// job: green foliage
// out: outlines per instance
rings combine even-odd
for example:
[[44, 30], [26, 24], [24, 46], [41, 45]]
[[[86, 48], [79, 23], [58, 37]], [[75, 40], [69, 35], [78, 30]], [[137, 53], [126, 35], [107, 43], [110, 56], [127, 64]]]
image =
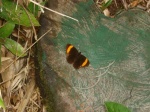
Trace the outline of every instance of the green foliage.
[[[33, 23], [34, 26], [39, 26], [39, 23], [34, 16], [34, 15], [26, 10], [24, 10], [24, 8], [20, 6], [15, 4], [15, 3], [8, 0], [2, 0], [2, 4], [0, 8], [2, 9], [1, 14], [0, 12], [0, 17], [6, 20], [16, 24], [25, 26], [27, 27], [32, 26]], [[17, 6], [17, 11], [16, 9]], [[32, 22], [32, 24], [30, 23]]]
[[15, 24], [10, 22], [8, 22], [4, 24], [0, 29], [0, 38], [5, 38], [9, 36], [12, 32], [15, 26]]
[[27, 54], [22, 54], [24, 53], [24, 49], [20, 44], [13, 40], [8, 38], [5, 38], [4, 45], [5, 47], [11, 51], [11, 52], [17, 56], [23, 57]]
[[[38, 11], [42, 10], [40, 8], [40, 7], [31, 2], [30, 2], [28, 6], [28, 10], [33, 14], [34, 14], [35, 17], [39, 16], [38, 15]], [[40, 4], [44, 6], [46, 2], [47, 1], [40, 3]]]
[[1, 106], [4, 110], [5, 108], [5, 106], [2, 98], [0, 98], [0, 108]]
[[31, 2], [30, 2], [28, 6], [29, 11], [36, 16], [38, 16], [38, 13], [39, 7]]
[[114, 102], [105, 102], [105, 107], [106, 105], [107, 112], [131, 112], [128, 108], [121, 104]]
[[[26, 10], [21, 6], [17, 5], [13, 2], [9, 0], [2, 0], [2, 5], [0, 7], [1, 11], [0, 16], [1, 18], [7, 20], [5, 21], [9, 21], [3, 25], [0, 29], [0, 44], [4, 45], [4, 46], [14, 54], [17, 56], [23, 57], [24, 56], [28, 54], [24, 53], [24, 49], [20, 44], [13, 40], [6, 37], [9, 37], [13, 31], [15, 27], [15, 24], [22, 25], [28, 27], [32, 26], [33, 23], [34, 26], [39, 26], [39, 23], [34, 16], [34, 15]], [[35, 14], [39, 13], [38, 12], [38, 8], [36, 5], [35, 10], [36, 11]], [[32, 6], [29, 7], [32, 8], [33, 8], [33, 4]], [[33, 11], [32, 9], [32, 11], [30, 10], [32, 13]], [[16, 9], [17, 6], [17, 11]], [[32, 24], [31, 23], [32, 21]]]
[[112, 1], [113, 0], [108, 0], [107, 2], [102, 4], [101, 10], [105, 10], [107, 7], [111, 5]]
[[[10, 22], [7, 22], [7, 23], [3, 25], [0, 29], [0, 44], [4, 45], [7, 49], [11, 51], [14, 55], [23, 57], [23, 56], [27, 55], [22, 53], [24, 53], [24, 49], [20, 44], [15, 41], [11, 39], [7, 38], [12, 32], [15, 26], [15, 24]], [[24, 55], [21, 55], [22, 54]]]

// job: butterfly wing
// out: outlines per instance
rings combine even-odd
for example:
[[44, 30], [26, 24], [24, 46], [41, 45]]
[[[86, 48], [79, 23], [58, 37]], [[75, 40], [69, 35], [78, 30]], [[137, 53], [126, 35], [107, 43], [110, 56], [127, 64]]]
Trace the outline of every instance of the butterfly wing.
[[84, 56], [81, 54], [76, 58], [76, 59], [74, 63], [73, 64], [73, 65], [75, 69], [79, 69], [79, 68], [88, 66], [90, 63], [88, 59]]
[[66, 50], [67, 58], [66, 58], [68, 63], [72, 64], [72, 62], [73, 64], [76, 59], [78, 55], [78, 52], [76, 48], [72, 45], [71, 44], [67, 44], [66, 46]]

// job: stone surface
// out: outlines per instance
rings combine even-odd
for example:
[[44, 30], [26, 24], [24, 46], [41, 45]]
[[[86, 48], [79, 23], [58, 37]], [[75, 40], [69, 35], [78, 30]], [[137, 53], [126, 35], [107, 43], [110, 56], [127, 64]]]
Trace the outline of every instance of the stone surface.
[[[73, 1], [69, 1], [49, 0], [49, 4], [48, 7], [73, 17], [79, 20], [79, 22], [63, 17], [47, 11], [41, 18], [41, 28], [39, 32], [39, 37], [47, 31], [47, 30], [52, 29], [50, 33], [43, 38], [38, 45], [37, 52], [38, 60], [35, 62], [38, 62], [40, 74], [37, 79], [41, 81], [38, 85], [43, 88], [41, 90], [44, 95], [46, 100], [50, 103], [53, 109], [50, 111], [63, 112], [79, 112], [83, 111], [90, 112], [96, 111], [97, 112], [104, 112], [104, 101], [114, 101], [123, 104], [129, 108], [134, 112], [148, 112], [150, 109], [150, 52], [150, 37], [149, 39], [150, 31], [150, 19], [149, 15], [145, 12], [141, 10], [135, 9], [124, 11], [114, 18], [109, 18], [105, 17], [96, 9], [91, 1], [87, 2]], [[79, 70], [75, 70], [72, 65], [67, 63], [66, 58], [65, 48], [68, 43], [72, 44], [83, 54], [90, 60], [90, 66], [85, 68], [80, 68]]]

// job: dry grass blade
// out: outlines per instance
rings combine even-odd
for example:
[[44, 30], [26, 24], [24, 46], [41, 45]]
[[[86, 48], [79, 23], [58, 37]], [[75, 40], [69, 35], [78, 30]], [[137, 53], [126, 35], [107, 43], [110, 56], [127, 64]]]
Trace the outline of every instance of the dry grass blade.
[[12, 92], [16, 91], [23, 86], [24, 86], [25, 82], [25, 79], [27, 79], [27, 75], [29, 70], [28, 67], [25, 67], [22, 69], [21, 70], [17, 75], [14, 75], [17, 77], [14, 77], [12, 82], [11, 83], [11, 87], [10, 87]]
[[[24, 27], [22, 26], [16, 26], [15, 31], [13, 36], [13, 34], [10, 36], [11, 38], [24, 46], [24, 49], [26, 49], [22, 55], [27, 52], [28, 52], [28, 57], [22, 57], [24, 58], [17, 57], [15, 56], [4, 47], [3, 46], [1, 47], [2, 57], [2, 66], [0, 70], [2, 81], [0, 82], [0, 86], [2, 90], [2, 94], [6, 108], [6, 112], [9, 112], [11, 109], [11, 112], [32, 112], [33, 110], [36, 112], [40, 110], [41, 110], [41, 104], [40, 106], [41, 98], [39, 92], [35, 91], [34, 72], [34, 68], [33, 61], [30, 57], [33, 51], [31, 49], [34, 45], [50, 31], [51, 31], [51, 29], [38, 39], [35, 38], [36, 42], [32, 43], [33, 38], [34, 34], [36, 37], [36, 32], [34, 27], [32, 24], [32, 28], [34, 29]], [[33, 90], [34, 92], [35, 98], [32, 100], [31, 101]], [[21, 4], [20, 3], [18, 0], [17, 3], [17, 4]], [[29, 20], [31, 21], [30, 17], [28, 15]], [[17, 5], [16, 6], [16, 11], [17, 9]], [[0, 24], [3, 25], [3, 22]], [[26, 11], [25, 7], [24, 10]], [[29, 74], [30, 72], [30, 76]]]
[[[35, 84], [34, 79], [31, 75], [29, 77], [28, 73], [29, 74], [31, 64], [28, 63], [30, 63], [29, 60], [23, 59], [25, 58], [19, 59], [20, 57], [17, 58], [10, 58], [3, 60], [1, 71], [0, 71], [2, 76], [3, 82], [0, 83], [0, 86], [3, 87], [3, 94], [5, 97], [4, 96], [4, 101], [6, 104], [6, 106], [10, 105], [14, 105], [10, 107], [14, 110], [17, 110], [18, 112], [22, 112], [26, 111], [23, 109], [27, 108], [27, 105], [32, 94], [31, 94], [34, 89]], [[35, 42], [31, 45], [28, 48], [25, 52], [26, 52], [31, 49], [34, 45], [48, 33], [52, 30], [51, 29], [49, 30]], [[33, 107], [39, 110], [40, 109], [39, 106], [38, 106], [34, 104]], [[29, 105], [28, 108], [29, 106], [28, 110], [30, 110], [30, 109], [32, 105]], [[24, 67], [24, 64], [22, 64], [26, 62], [26, 67]], [[8, 57], [14, 57], [14, 55], [12, 55]], [[28, 90], [30, 91], [25, 91]], [[4, 50], [3, 52], [5, 52]], [[14, 59], [14, 61], [12, 60]], [[30, 77], [30, 79], [28, 78]], [[27, 81], [28, 79], [28, 83]], [[27, 100], [26, 98], [27, 96]], [[7, 109], [9, 109], [8, 107]], [[11, 101], [13, 102], [10, 102]]]
[[55, 13], [59, 15], [63, 16], [76, 21], [79, 22], [78, 20], [74, 18], [61, 13], [53, 10], [49, 8], [43, 6], [36, 2], [32, 0], [29, 1], [45, 9]]
[[[27, 48], [21, 56], [29, 50], [40, 40], [48, 33], [52, 30], [50, 29], [44, 34], [35, 42], [28, 48]], [[3, 72], [14, 63], [21, 57], [17, 57], [14, 61], [7, 66], [2, 70], [0, 72], [1, 74]]]
[[35, 82], [33, 78], [30, 83], [28, 83], [26, 90], [27, 90], [26, 93], [23, 98], [21, 103], [20, 104], [18, 108], [18, 111], [16, 112], [24, 112], [26, 106], [30, 99], [33, 92], [35, 86]]
[[122, 3], [125, 9], [128, 9], [128, 5], [126, 0], [122, 0]]

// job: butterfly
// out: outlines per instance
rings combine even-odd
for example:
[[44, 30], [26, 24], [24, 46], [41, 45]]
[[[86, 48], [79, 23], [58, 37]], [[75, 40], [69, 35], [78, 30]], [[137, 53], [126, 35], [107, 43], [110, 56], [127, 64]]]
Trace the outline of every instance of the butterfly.
[[75, 69], [79, 69], [80, 68], [89, 66], [90, 62], [89, 61], [85, 56], [80, 53], [82, 52], [78, 52], [78, 51], [73, 45], [69, 44], [67, 44], [66, 47], [66, 55], [67, 55], [66, 59], [68, 63], [73, 64], [73, 66]]

